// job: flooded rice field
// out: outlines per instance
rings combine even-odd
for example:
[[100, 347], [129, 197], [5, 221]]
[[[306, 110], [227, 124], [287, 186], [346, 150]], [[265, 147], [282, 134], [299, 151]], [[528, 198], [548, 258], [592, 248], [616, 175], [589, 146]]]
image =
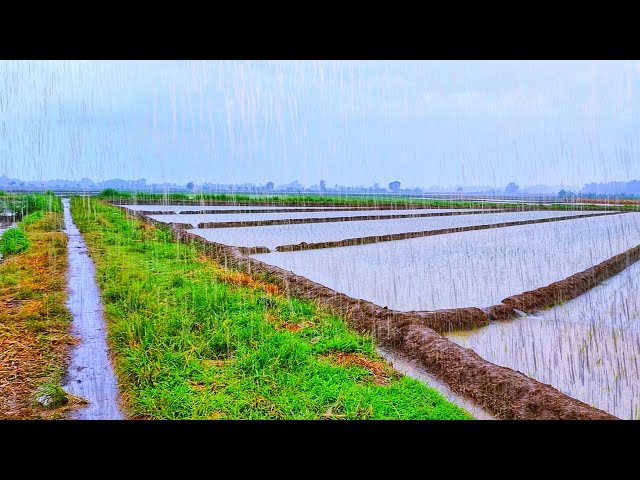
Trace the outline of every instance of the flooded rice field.
[[289, 220], [319, 218], [366, 217], [370, 216], [383, 217], [394, 215], [416, 216], [447, 212], [465, 212], [473, 210], [457, 209], [403, 209], [401, 210], [362, 210], [303, 212], [285, 212], [263, 213], [235, 214], [191, 214], [161, 215], [150, 215], [151, 218], [166, 223], [182, 223], [191, 224], [195, 227], [202, 223], [209, 222], [248, 222], [278, 220]]
[[595, 265], [640, 243], [640, 214], [626, 213], [617, 215], [575, 219], [564, 221], [466, 232], [365, 245], [292, 252], [276, 252], [252, 255], [257, 259], [290, 271], [355, 298], [362, 299], [396, 310], [432, 310], [475, 306], [481, 308], [497, 304], [506, 297], [544, 286], [567, 277]]
[[550, 384], [566, 394], [625, 419], [640, 419], [640, 274], [640, 263], [635, 263], [621, 273], [579, 297], [554, 308], [508, 322], [498, 322], [474, 331], [450, 333], [445, 335], [451, 340], [476, 352], [488, 361], [519, 371], [542, 382]]
[[535, 211], [523, 212], [490, 213], [436, 217], [402, 218], [379, 220], [366, 220], [355, 222], [346, 222], [258, 226], [202, 229], [190, 229], [189, 232], [199, 235], [208, 240], [228, 245], [248, 247], [264, 246], [274, 251], [278, 246], [291, 244], [324, 242], [371, 236], [377, 236], [471, 226], [495, 224], [507, 222], [580, 215], [588, 212]]

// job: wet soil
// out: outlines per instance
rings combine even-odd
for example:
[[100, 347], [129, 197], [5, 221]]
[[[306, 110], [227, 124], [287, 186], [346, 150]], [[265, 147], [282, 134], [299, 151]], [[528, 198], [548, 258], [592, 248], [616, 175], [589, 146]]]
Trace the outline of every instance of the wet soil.
[[69, 292], [67, 306], [73, 317], [72, 332], [80, 341], [73, 349], [64, 387], [67, 392], [87, 400], [89, 405], [80, 406], [69, 415], [69, 419], [90, 420], [117, 420], [125, 418], [119, 409], [119, 394], [116, 379], [108, 353], [106, 338], [106, 324], [103, 314], [103, 308], [99, 290], [95, 280], [95, 268], [88, 254], [87, 247], [79, 231], [73, 222], [68, 199], [63, 199], [64, 210], [65, 232], [69, 236], [68, 251], [69, 264], [68, 279]]

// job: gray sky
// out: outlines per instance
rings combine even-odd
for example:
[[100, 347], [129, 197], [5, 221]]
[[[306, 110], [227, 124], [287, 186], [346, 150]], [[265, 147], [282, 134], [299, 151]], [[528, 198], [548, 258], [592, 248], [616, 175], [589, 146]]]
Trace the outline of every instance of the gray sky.
[[500, 187], [513, 180], [522, 186], [543, 183], [581, 186], [585, 182], [640, 179], [640, 161], [637, 142], [640, 124], [640, 61], [140, 61], [124, 61], [0, 61], [0, 174], [27, 180], [90, 178], [97, 181], [113, 178], [139, 179], [155, 182], [287, 183], [297, 179], [308, 187], [324, 179], [330, 185], [368, 185], [399, 180], [405, 186], [490, 185]]

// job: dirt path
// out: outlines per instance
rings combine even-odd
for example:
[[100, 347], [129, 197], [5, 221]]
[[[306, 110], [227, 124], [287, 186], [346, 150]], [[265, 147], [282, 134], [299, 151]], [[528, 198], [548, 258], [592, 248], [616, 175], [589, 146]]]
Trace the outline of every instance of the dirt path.
[[82, 397], [90, 403], [79, 408], [70, 414], [69, 419], [92, 420], [112, 420], [125, 419], [119, 408], [119, 395], [115, 375], [108, 354], [106, 339], [106, 325], [103, 315], [103, 309], [99, 289], [95, 280], [95, 267], [87, 252], [87, 247], [71, 216], [69, 199], [63, 199], [65, 231], [69, 239], [68, 248], [69, 264], [68, 281], [69, 293], [67, 305], [73, 317], [72, 333], [81, 341], [71, 352], [71, 359], [64, 388], [67, 392]]

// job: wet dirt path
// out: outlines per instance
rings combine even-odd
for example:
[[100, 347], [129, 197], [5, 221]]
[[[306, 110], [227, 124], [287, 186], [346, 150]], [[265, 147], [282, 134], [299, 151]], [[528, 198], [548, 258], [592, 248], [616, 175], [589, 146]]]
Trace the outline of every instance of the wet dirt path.
[[106, 325], [103, 315], [103, 309], [99, 289], [95, 280], [95, 267], [88, 254], [87, 247], [71, 216], [69, 199], [63, 199], [65, 231], [69, 239], [68, 248], [69, 269], [68, 276], [69, 295], [67, 301], [67, 305], [73, 317], [72, 332], [79, 340], [79, 344], [73, 348], [65, 385], [63, 387], [67, 392], [81, 397], [88, 401], [88, 405], [79, 407], [69, 415], [69, 419], [88, 420], [112, 420], [125, 419], [119, 408], [119, 395], [115, 375], [108, 354], [106, 339]]

